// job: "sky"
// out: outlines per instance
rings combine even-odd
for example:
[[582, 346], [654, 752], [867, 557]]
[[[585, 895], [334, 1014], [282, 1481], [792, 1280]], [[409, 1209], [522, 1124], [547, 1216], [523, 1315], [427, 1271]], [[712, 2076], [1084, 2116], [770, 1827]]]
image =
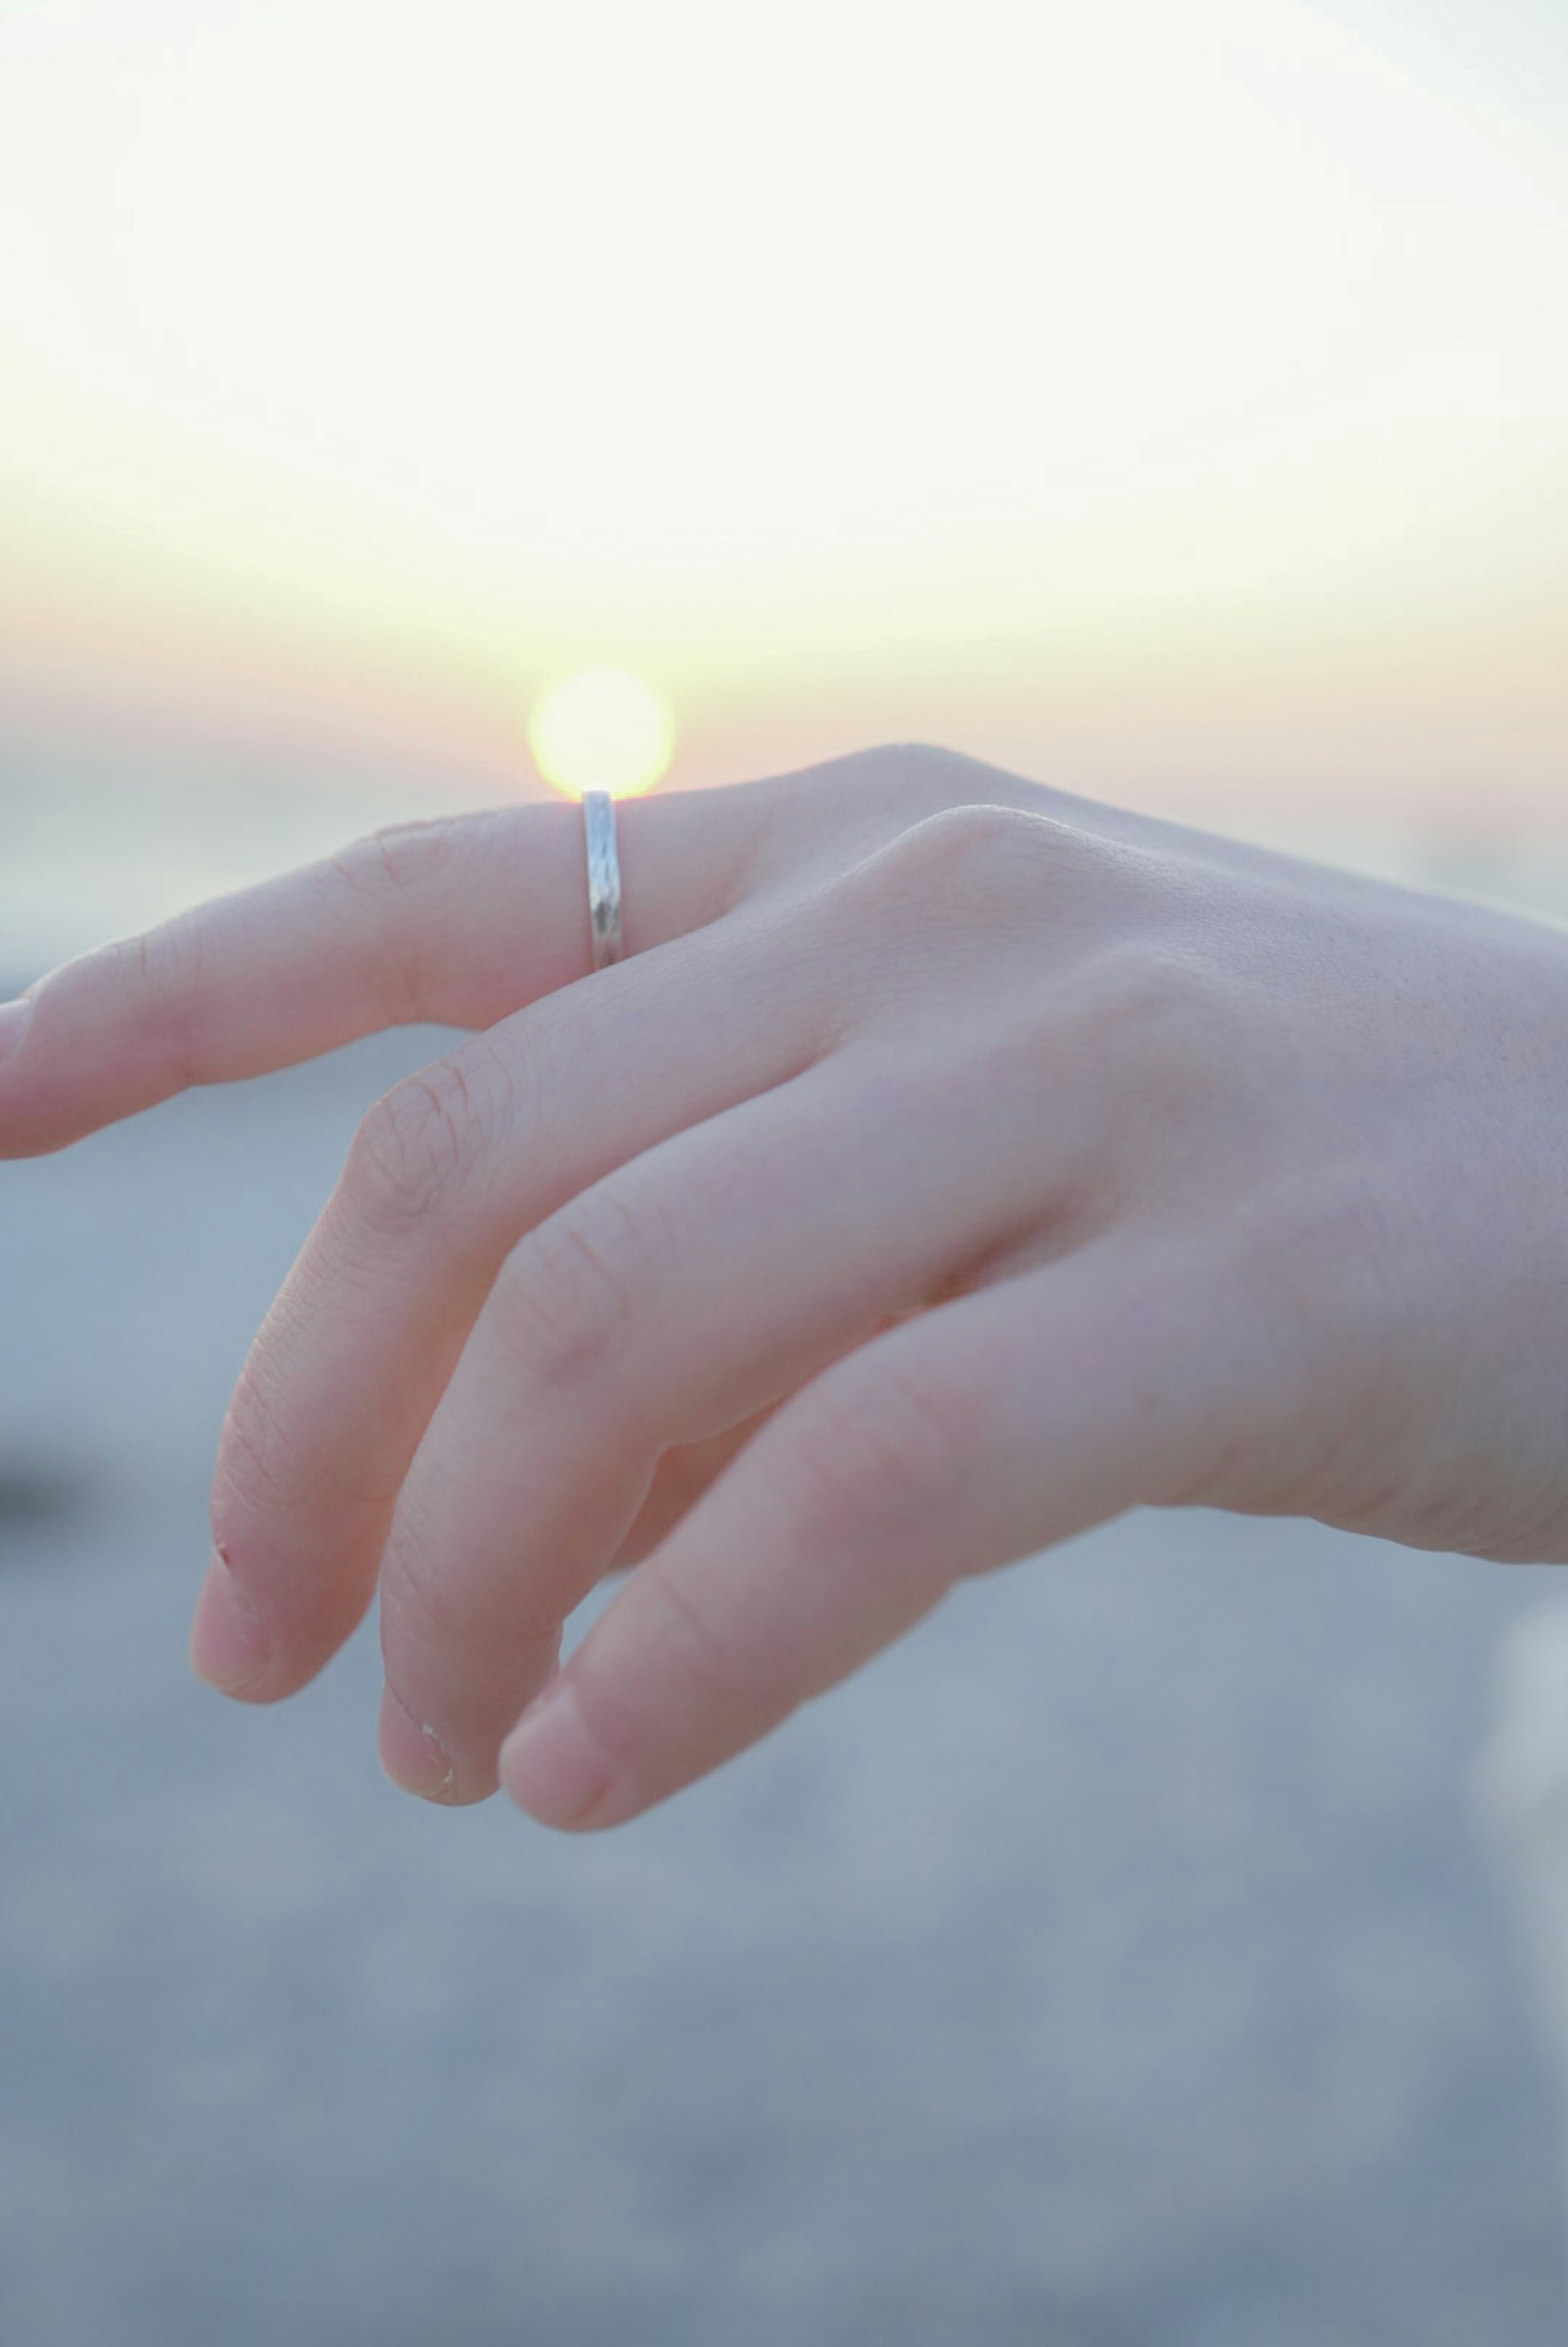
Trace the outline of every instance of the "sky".
[[386, 0], [0, 0], [0, 764], [56, 745], [144, 766], [166, 742], [253, 754], [301, 781], [380, 767], [455, 792], [538, 792], [541, 701], [584, 670], [638, 679], [672, 719], [670, 781], [708, 784], [882, 740], [932, 738], [1075, 788], [1207, 815], [1288, 797], [1415, 820], [1546, 822], [1568, 794], [1568, 36], [1547, 0], [1398, 0], [972, 1], [809, 0], [766, 13], [725, 0], [448, 0], [440, 11]]

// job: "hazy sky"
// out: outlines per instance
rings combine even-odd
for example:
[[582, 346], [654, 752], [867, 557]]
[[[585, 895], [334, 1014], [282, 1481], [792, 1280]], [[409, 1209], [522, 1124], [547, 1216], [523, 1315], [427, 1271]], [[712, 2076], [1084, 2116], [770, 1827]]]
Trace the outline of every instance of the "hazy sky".
[[766, 13], [725, 0], [450, 0], [439, 10], [382, 0], [0, 2], [0, 739], [184, 725], [526, 784], [528, 707], [550, 679], [599, 662], [645, 675], [675, 709], [677, 778], [710, 780], [877, 738], [926, 735], [1123, 794], [1285, 791], [1498, 807], [1563, 794], [1568, 740], [1568, 42], [1553, 3], [1271, 0], [804, 1]]

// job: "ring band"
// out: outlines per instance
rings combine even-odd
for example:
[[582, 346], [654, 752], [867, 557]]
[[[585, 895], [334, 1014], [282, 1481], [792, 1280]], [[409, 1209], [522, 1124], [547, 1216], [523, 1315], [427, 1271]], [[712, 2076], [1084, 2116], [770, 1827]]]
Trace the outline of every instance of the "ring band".
[[620, 959], [623, 947], [621, 887], [613, 795], [606, 790], [585, 789], [582, 798], [585, 832], [589, 907], [593, 944], [593, 966], [596, 971]]

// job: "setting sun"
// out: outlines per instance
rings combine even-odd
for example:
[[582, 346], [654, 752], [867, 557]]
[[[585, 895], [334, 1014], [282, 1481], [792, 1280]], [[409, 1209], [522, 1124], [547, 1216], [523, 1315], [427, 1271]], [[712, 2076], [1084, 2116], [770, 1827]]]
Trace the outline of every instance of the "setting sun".
[[648, 791], [667, 771], [673, 749], [673, 715], [664, 697], [638, 676], [613, 668], [593, 668], [569, 675], [547, 690], [535, 703], [529, 721], [529, 742], [542, 774], [560, 790], [575, 796], [591, 788], [606, 789], [621, 797]]

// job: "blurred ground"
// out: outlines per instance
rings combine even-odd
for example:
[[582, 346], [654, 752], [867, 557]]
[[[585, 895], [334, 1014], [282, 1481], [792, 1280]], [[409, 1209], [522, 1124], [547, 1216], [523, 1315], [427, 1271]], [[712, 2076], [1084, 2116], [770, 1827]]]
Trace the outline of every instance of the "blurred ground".
[[205, 1553], [206, 1475], [231, 1377], [370, 1098], [431, 1051], [429, 1034], [382, 1039], [284, 1077], [169, 1104], [63, 1157], [0, 1169], [0, 1700], [9, 1761], [0, 1796], [0, 2333], [10, 2347], [420, 2343], [700, 2347], [1031, 2342], [1031, 2347], [1460, 2347], [1556, 2342], [1564, 2329], [1558, 2140], [1503, 1888], [1466, 1798], [1498, 1631], [1553, 1577], [1418, 1555], [1297, 1524], [1142, 1516], [961, 1593], [893, 1653], [714, 1779], [607, 1838], [552, 1837], [501, 1801], [450, 1815], [401, 1798], [376, 1767], [374, 1624], [300, 1699], [266, 1714], [225, 1705], [187, 1675], [184, 1635]]

